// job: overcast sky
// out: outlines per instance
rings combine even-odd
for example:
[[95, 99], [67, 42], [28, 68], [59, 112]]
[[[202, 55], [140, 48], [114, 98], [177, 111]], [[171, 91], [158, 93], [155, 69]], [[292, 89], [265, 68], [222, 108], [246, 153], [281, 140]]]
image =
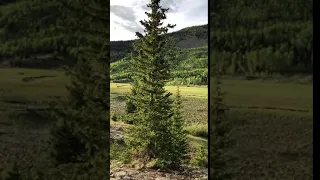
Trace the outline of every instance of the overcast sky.
[[[149, 11], [146, 5], [151, 1], [149, 0], [111, 0], [110, 3], [111, 7], [110, 20], [110, 34], [111, 41], [122, 40], [129, 40], [136, 39], [135, 32], [143, 32], [143, 28], [138, 21], [146, 19], [145, 11]], [[208, 0], [162, 0], [161, 5], [165, 8], [171, 8], [167, 14], [167, 20], [165, 20], [165, 24], [169, 23], [176, 24], [175, 28], [168, 32], [176, 31], [182, 29], [186, 27], [197, 25], [203, 25], [208, 23]]]

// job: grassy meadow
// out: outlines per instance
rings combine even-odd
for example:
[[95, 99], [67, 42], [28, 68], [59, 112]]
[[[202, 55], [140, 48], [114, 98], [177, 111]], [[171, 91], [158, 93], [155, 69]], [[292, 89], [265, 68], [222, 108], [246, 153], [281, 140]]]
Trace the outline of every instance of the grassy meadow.
[[[310, 179], [312, 172], [312, 128], [313, 124], [312, 111], [312, 85], [308, 84], [286, 83], [281, 83], [273, 81], [249, 80], [244, 80], [227, 78], [223, 80], [222, 88], [226, 93], [226, 102], [229, 107], [228, 117], [233, 123], [232, 137], [235, 141], [235, 145], [232, 150], [235, 160], [231, 165], [236, 171], [237, 179], [245, 179], [249, 177], [253, 179], [264, 179], [260, 177], [267, 176], [277, 179], [287, 179], [293, 175], [298, 179]], [[22, 148], [30, 145], [34, 151], [40, 152], [43, 141], [48, 137], [50, 121], [32, 113], [32, 109], [40, 109], [47, 106], [48, 101], [59, 97], [63, 99], [66, 95], [65, 85], [69, 80], [62, 71], [26, 69], [0, 69], [0, 110], [1, 114], [0, 121], [0, 139], [2, 155], [0, 159], [1, 169], [17, 157], [23, 160]], [[195, 159], [204, 159], [206, 152], [199, 153], [200, 146], [207, 151], [207, 121], [208, 115], [207, 86], [180, 86], [183, 103], [183, 114], [187, 124], [185, 129], [188, 133], [191, 145], [194, 149], [193, 154]], [[116, 115], [119, 119], [124, 112], [125, 102], [125, 93], [130, 92], [130, 85], [123, 83], [111, 83], [111, 116]], [[166, 86], [167, 90], [173, 93], [177, 90], [177, 86]], [[194, 160], [193, 165], [201, 166], [200, 160]], [[111, 121], [116, 125], [125, 123]], [[113, 151], [111, 155], [116, 156], [118, 152]]]
[[226, 93], [225, 100], [230, 109], [227, 115], [232, 124], [233, 128], [231, 135], [235, 143], [231, 153], [235, 159], [230, 165], [235, 171], [235, 179], [293, 179], [312, 179], [313, 165], [313, 153], [312, 149], [313, 143], [312, 136], [313, 138], [313, 110], [312, 106], [313, 102], [313, 86], [310, 84], [301, 84], [286, 82], [279, 83], [274, 80], [267, 81], [255, 80], [244, 80], [225, 78], [222, 83], [222, 88]]

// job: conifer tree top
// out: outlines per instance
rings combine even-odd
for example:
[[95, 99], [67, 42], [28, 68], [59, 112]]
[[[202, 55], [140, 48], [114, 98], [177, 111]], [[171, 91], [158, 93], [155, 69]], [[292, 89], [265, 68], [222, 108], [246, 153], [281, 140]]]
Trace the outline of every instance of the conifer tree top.
[[[166, 34], [170, 28], [173, 28], [177, 25], [169, 24], [165, 25], [167, 26], [162, 26], [163, 24], [162, 20], [166, 19], [167, 18], [165, 13], [170, 9], [168, 8], [162, 8], [160, 5], [160, 0], [151, 0], [151, 1], [148, 5], [147, 3], [147, 7], [151, 9], [151, 12], [145, 12], [149, 20], [142, 20], [140, 21], [141, 25], [145, 27], [144, 33], [145, 32], [147, 37], [149, 35], [155, 36], [163, 34]], [[142, 38], [143, 36], [140, 32], [136, 32], [136, 36], [139, 38]]]

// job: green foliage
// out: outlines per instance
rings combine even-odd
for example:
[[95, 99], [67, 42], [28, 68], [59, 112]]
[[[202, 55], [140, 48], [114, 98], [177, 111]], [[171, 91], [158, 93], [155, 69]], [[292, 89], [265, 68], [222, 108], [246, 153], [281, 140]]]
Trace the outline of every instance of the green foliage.
[[[106, 177], [107, 179], [108, 171], [109, 157], [107, 149], [109, 149], [109, 101], [108, 96], [110, 88], [109, 79], [109, 68], [108, 63], [109, 59], [108, 55], [109, 37], [107, 29], [109, 29], [108, 20], [108, 16], [100, 15], [109, 13], [109, 1], [59, 1], [64, 8], [63, 12], [67, 14], [63, 18], [62, 25], [69, 28], [67, 32], [78, 34], [79, 40], [85, 39], [77, 50], [78, 63], [70, 72], [73, 87], [69, 88], [70, 95], [70, 102], [75, 106], [70, 106], [80, 118], [76, 120], [74, 128], [81, 138], [82, 142], [85, 142], [85, 146], [86, 152], [84, 160], [88, 165], [93, 174], [97, 174], [96, 178], [99, 179], [98, 174]], [[92, 12], [98, 12], [93, 14]]]
[[111, 120], [115, 122], [118, 121], [118, 118], [116, 114], [112, 114], [111, 116]]
[[[55, 67], [59, 64], [70, 64], [74, 59], [70, 56], [68, 56], [67, 51], [71, 48], [70, 44], [75, 45], [76, 39], [74, 35], [61, 32], [57, 26], [57, 22], [61, 19], [61, 15], [59, 5], [56, 1], [51, 1], [43, 0], [39, 1], [33, 0], [28, 1], [26, 0], [22, 0], [11, 4], [1, 7], [2, 13], [0, 20], [0, 31], [3, 35], [0, 39], [0, 59], [2, 58], [9, 59], [10, 66], [17, 67]], [[61, 57], [67, 57], [62, 62]], [[49, 58], [44, 58], [40, 56], [46, 57], [49, 53]]]
[[62, 59], [66, 58], [71, 59], [73, 67], [65, 69], [72, 82], [67, 87], [68, 96], [63, 102], [53, 105], [52, 116], [57, 121], [51, 132], [50, 145], [50, 156], [54, 166], [47, 170], [44, 174], [57, 173], [55, 179], [71, 178], [92, 179], [108, 179], [109, 157], [109, 98], [110, 85], [109, 80], [109, 17], [105, 15], [109, 13], [109, 1], [101, 0], [90, 1], [76, 0], [53, 0], [23, 0], [1, 7], [1, 11], [0, 24], [0, 33], [5, 36], [0, 37], [0, 58], [16, 59], [15, 65], [20, 66], [31, 59], [40, 54], [55, 56], [52, 61], [58, 58]]
[[164, 168], [178, 166], [181, 159], [181, 154], [175, 155], [175, 151], [176, 143], [180, 143], [179, 135], [174, 134], [173, 130], [178, 129], [178, 124], [174, 125], [178, 120], [179, 115], [173, 118], [174, 113], [172, 107], [173, 101], [170, 99], [171, 93], [167, 92], [164, 87], [167, 81], [171, 79], [170, 72], [170, 60], [175, 58], [175, 56], [168, 56], [170, 46], [163, 35], [167, 33], [168, 29], [173, 28], [174, 25], [169, 24], [161, 28], [162, 20], [166, 19], [165, 13], [169, 10], [162, 8], [159, 4], [161, 0], [153, 0], [147, 6], [151, 9], [151, 13], [146, 13], [149, 19], [140, 22], [145, 28], [146, 35], [137, 32], [138, 41], [134, 44], [134, 48], [138, 55], [133, 57], [130, 65], [132, 72], [132, 77], [133, 81], [132, 86], [136, 93], [134, 96], [129, 96], [129, 98], [137, 109], [136, 110], [133, 117], [134, 126], [130, 128], [126, 137], [126, 141], [136, 154], [136, 156], [141, 158], [146, 162], [156, 161], [157, 166]]
[[210, 61], [221, 64], [220, 71], [225, 74], [236, 74], [256, 76], [262, 72], [268, 75], [272, 73], [278, 73], [287, 75], [298, 74], [312, 74], [313, 70], [313, 62], [312, 58], [313, 52], [313, 25], [312, 21], [313, 17], [313, 0], [302, 1], [298, 0], [290, 1], [287, 0], [279, 2], [274, 0], [260, 1], [256, 1], [253, 3], [249, 3], [245, 0], [233, 1], [235, 0], [225, 0], [223, 1], [216, 1], [212, 4], [211, 31], [210, 41], [212, 49], [212, 56]]
[[231, 127], [230, 123], [226, 117], [225, 111], [227, 110], [226, 106], [223, 99], [223, 93], [221, 90], [221, 83], [219, 73], [217, 70], [214, 77], [216, 78], [215, 84], [213, 86], [214, 88], [212, 94], [212, 102], [210, 121], [210, 162], [210, 172], [212, 179], [220, 180], [228, 179], [233, 176], [228, 166], [230, 162], [230, 157], [228, 154], [228, 150], [231, 146], [230, 135], [230, 127]]
[[115, 142], [116, 143], [112, 143], [110, 147], [110, 154], [111, 160], [113, 160], [121, 162], [126, 164], [132, 161], [131, 153], [131, 149], [127, 146], [124, 144], [119, 143]]
[[[51, 147], [51, 156], [58, 168], [64, 169], [65, 164], [72, 169], [76, 168], [80, 165], [81, 169], [86, 169], [87, 174], [79, 173], [78, 177], [95, 178], [99, 179], [97, 174], [108, 175], [103, 173], [108, 165], [108, 156], [103, 155], [108, 147], [108, 138], [107, 129], [109, 129], [107, 115], [108, 112], [106, 108], [107, 104], [100, 104], [102, 99], [99, 93], [99, 84], [94, 81], [95, 76], [93, 74], [89, 63], [83, 59], [79, 59], [77, 65], [71, 70], [69, 72], [71, 76], [71, 85], [67, 87], [69, 94], [67, 104], [63, 104], [59, 107], [54, 109], [57, 120], [58, 119], [57, 123], [62, 123], [54, 126], [50, 143]], [[59, 175], [69, 176], [68, 170]], [[93, 177], [90, 173], [96, 174]], [[71, 166], [72, 163], [75, 166]]]
[[85, 153], [85, 143], [82, 142], [81, 137], [77, 135], [71, 122], [63, 121], [58, 123], [52, 128], [51, 133], [50, 146], [51, 144], [50, 153], [51, 157], [54, 164], [74, 163], [79, 161], [80, 157]]
[[192, 165], [198, 167], [203, 167], [208, 168], [208, 151], [204, 149], [205, 148], [201, 146], [197, 146], [196, 152], [194, 156], [193, 158], [192, 156], [191, 163]]
[[[208, 31], [208, 26], [206, 25], [203, 25], [199, 26], [194, 26], [182, 29], [182, 30], [171, 33], [165, 34], [165, 38], [170, 39], [174, 42], [175, 42], [178, 48], [186, 49], [191, 48], [196, 48], [200, 47], [205, 46], [207, 45]], [[130, 53], [134, 50], [133, 45], [135, 41], [131, 40], [129, 41], [115, 41], [111, 42], [110, 55], [111, 61], [109, 62], [113, 63], [120, 60], [124, 58]], [[193, 40], [188, 40], [191, 39]]]
[[173, 152], [173, 157], [170, 159], [178, 164], [182, 164], [181, 163], [186, 157], [188, 146], [186, 138], [186, 135], [184, 131], [185, 122], [181, 112], [182, 106], [182, 102], [179, 88], [178, 86], [177, 92], [175, 96], [175, 99], [173, 109], [173, 114], [172, 121], [173, 119], [172, 130], [172, 136]]
[[[186, 49], [175, 49], [174, 55], [176, 58], [169, 62], [171, 70], [172, 75], [172, 79], [167, 83], [174, 85], [206, 85], [208, 82], [207, 73], [208, 75], [208, 46], [203, 47]], [[130, 61], [125, 58], [124, 59], [111, 63], [110, 71], [111, 75], [111, 80], [117, 82], [121, 82], [121, 80], [126, 81], [131, 81], [131, 76], [129, 71], [129, 67]]]
[[208, 137], [208, 125], [206, 124], [194, 124], [192, 125], [186, 126], [184, 129], [186, 132], [187, 133], [194, 136], [205, 138], [207, 139]]
[[136, 92], [133, 88], [131, 91], [131, 95], [130, 93], [129, 97], [127, 97], [126, 105], [125, 109], [126, 107], [126, 112], [127, 114], [134, 113], [136, 110], [137, 109], [135, 105], [134, 106], [134, 102], [130, 99], [130, 96], [135, 96], [136, 94]]

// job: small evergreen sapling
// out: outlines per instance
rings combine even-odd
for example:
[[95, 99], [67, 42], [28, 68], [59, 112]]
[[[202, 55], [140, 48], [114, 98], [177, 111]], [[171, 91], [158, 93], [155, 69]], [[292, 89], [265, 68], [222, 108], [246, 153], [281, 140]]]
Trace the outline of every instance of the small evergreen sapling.
[[226, 116], [226, 112], [227, 108], [224, 102], [223, 98], [224, 94], [221, 89], [221, 82], [219, 73], [216, 70], [215, 82], [213, 86], [212, 99], [211, 114], [210, 121], [211, 125], [210, 134], [210, 173], [211, 177], [216, 180], [221, 180], [230, 179], [232, 174], [228, 166], [231, 157], [228, 153], [228, 149], [231, 145], [230, 134], [230, 124]]
[[187, 155], [189, 146], [188, 148], [187, 138], [186, 134], [184, 130], [185, 122], [181, 111], [183, 107], [182, 106], [182, 101], [180, 93], [179, 87], [178, 86], [176, 94], [173, 109], [173, 113], [174, 113], [172, 118], [173, 120], [172, 135], [173, 137], [172, 144], [174, 152], [173, 154], [174, 156], [173, 158], [175, 163], [180, 164], [186, 157], [186, 153]]

